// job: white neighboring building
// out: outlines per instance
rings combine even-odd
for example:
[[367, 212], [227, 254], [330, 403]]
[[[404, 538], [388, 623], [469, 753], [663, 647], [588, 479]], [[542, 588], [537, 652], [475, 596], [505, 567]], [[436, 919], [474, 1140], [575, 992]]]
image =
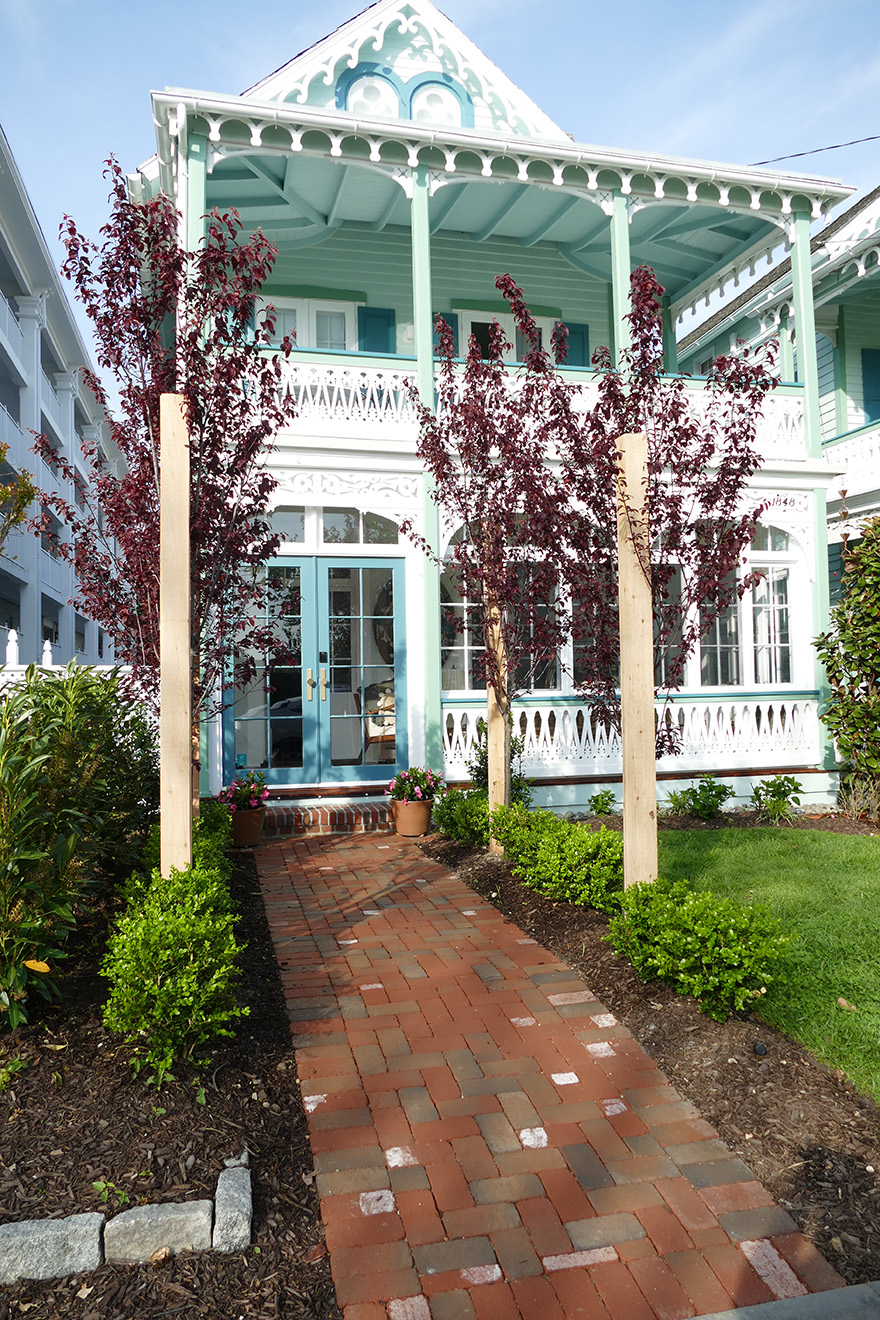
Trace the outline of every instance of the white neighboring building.
[[[33, 432], [45, 434], [68, 460], [81, 465], [81, 440], [99, 440], [102, 412], [81, 379], [81, 368], [90, 364], [88, 352], [73, 317], [63, 282], [56, 268], [6, 138], [0, 128], [0, 442], [8, 447], [5, 469], [0, 466], [0, 478], [9, 481], [9, 469], [30, 471], [39, 489], [57, 491], [72, 500], [73, 488], [32, 452]], [[18, 658], [22, 664], [44, 660], [44, 642], [51, 643], [53, 663], [64, 663], [75, 656], [90, 664], [100, 661], [104, 647], [97, 625], [84, 618], [69, 604], [75, 588], [73, 568], [52, 555], [30, 531], [13, 531], [0, 551], [0, 665], [6, 656], [9, 632], [14, 629], [18, 638]]]

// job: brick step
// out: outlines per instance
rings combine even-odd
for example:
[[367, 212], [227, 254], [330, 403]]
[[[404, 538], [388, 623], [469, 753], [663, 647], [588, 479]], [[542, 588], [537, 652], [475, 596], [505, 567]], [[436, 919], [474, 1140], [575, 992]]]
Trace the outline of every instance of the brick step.
[[307, 835], [327, 835], [372, 832], [387, 832], [393, 829], [387, 799], [364, 799], [362, 800], [268, 802], [263, 834], [263, 839], [275, 839]]

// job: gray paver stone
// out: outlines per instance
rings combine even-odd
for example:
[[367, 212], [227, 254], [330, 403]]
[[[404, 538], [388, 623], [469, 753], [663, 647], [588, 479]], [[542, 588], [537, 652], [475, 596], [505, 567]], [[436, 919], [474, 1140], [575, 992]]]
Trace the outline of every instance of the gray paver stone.
[[245, 1167], [223, 1169], [218, 1179], [215, 1195], [215, 1207], [212, 1246], [215, 1251], [226, 1252], [245, 1251], [250, 1244], [251, 1236], [252, 1202], [250, 1172]]
[[212, 1202], [205, 1200], [173, 1204], [164, 1204], [140, 1206], [116, 1215], [106, 1226], [104, 1236], [105, 1255], [108, 1262], [127, 1263], [147, 1263], [156, 1251], [167, 1248], [174, 1254], [184, 1251], [209, 1249], [211, 1245], [212, 1215]]
[[771, 1206], [749, 1210], [728, 1212], [719, 1216], [719, 1223], [735, 1242], [752, 1240], [796, 1231], [797, 1226], [787, 1213], [781, 1207]]
[[577, 1250], [586, 1250], [606, 1246], [614, 1246], [622, 1242], [640, 1238], [646, 1236], [645, 1229], [634, 1215], [627, 1213], [619, 1213], [598, 1216], [588, 1219], [566, 1223], [565, 1228]]
[[98, 1268], [103, 1262], [101, 1239], [104, 1215], [99, 1213], [84, 1213], [57, 1220], [29, 1220], [0, 1226], [0, 1284], [11, 1284], [20, 1278], [39, 1280], [61, 1277]]

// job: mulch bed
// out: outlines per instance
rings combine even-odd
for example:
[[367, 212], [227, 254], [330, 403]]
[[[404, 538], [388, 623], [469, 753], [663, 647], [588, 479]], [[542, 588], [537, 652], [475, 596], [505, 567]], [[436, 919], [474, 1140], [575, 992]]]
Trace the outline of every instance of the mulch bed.
[[[577, 970], [594, 993], [622, 1020], [680, 1091], [719, 1132], [840, 1273], [851, 1284], [880, 1279], [880, 1175], [880, 1130], [880, 1109], [841, 1073], [832, 1072], [806, 1051], [749, 1013], [719, 1024], [701, 1014], [693, 999], [679, 997], [660, 982], [642, 983], [630, 965], [603, 938], [608, 926], [604, 914], [543, 898], [512, 877], [506, 862], [482, 849], [469, 849], [434, 835], [422, 845], [430, 855], [456, 870], [459, 876], [525, 930]], [[816, 818], [798, 817], [792, 828], [817, 828], [849, 833], [878, 834], [878, 823], [828, 815]], [[718, 829], [759, 823], [753, 813], [738, 812], [714, 823], [686, 817], [664, 818], [660, 828]], [[601, 823], [620, 828], [620, 818], [605, 817]], [[756, 1043], [767, 1053], [755, 1053]]]
[[97, 974], [113, 903], [99, 906], [59, 977], [63, 998], [58, 1006], [35, 1006], [30, 1025], [2, 1038], [0, 1064], [12, 1056], [29, 1061], [0, 1098], [0, 1222], [120, 1208], [118, 1192], [111, 1190], [106, 1207], [91, 1183], [102, 1180], [122, 1192], [130, 1205], [212, 1197], [225, 1158], [249, 1150], [254, 1197], [253, 1245], [247, 1252], [229, 1257], [208, 1252], [183, 1255], [156, 1266], [124, 1267], [105, 1265], [93, 1274], [42, 1283], [24, 1282], [0, 1291], [0, 1320], [26, 1315], [32, 1320], [144, 1320], [172, 1316], [243, 1317], [340, 1320], [327, 1259], [286, 1010], [252, 856], [242, 854], [232, 893], [241, 917], [238, 937], [247, 943], [241, 999], [251, 1010], [200, 1070], [180, 1067], [160, 1091], [133, 1078], [128, 1053], [102, 1026], [101, 1008], [107, 988]]

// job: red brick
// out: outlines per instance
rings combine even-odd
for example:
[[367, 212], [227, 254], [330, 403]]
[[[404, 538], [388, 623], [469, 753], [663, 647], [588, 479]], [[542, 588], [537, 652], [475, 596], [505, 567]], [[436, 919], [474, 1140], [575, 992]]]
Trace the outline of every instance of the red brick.
[[531, 1198], [519, 1202], [516, 1207], [539, 1255], [547, 1256], [569, 1253], [572, 1249], [572, 1243], [552, 1202], [546, 1198]]
[[412, 1256], [407, 1244], [401, 1241], [387, 1243], [341, 1247], [335, 1247], [331, 1253], [330, 1262], [334, 1279], [346, 1278], [356, 1275], [380, 1272], [392, 1272], [410, 1268], [412, 1264]]
[[800, 1232], [774, 1236], [771, 1240], [775, 1247], [811, 1292], [823, 1291], [845, 1286], [845, 1282], [834, 1268]]
[[656, 1256], [655, 1248], [648, 1237], [636, 1238], [615, 1245], [619, 1256], [622, 1261], [629, 1261]]
[[728, 1245], [730, 1240], [728, 1234], [719, 1226], [708, 1229], [691, 1229], [690, 1234], [695, 1245], [700, 1251], [709, 1246]]
[[714, 1272], [699, 1251], [688, 1250], [681, 1252], [671, 1252], [666, 1255], [666, 1260], [681, 1285], [697, 1309], [699, 1315], [733, 1308], [733, 1300], [722, 1286]]
[[420, 1290], [418, 1275], [414, 1270], [397, 1270], [399, 1271], [370, 1273], [338, 1280], [335, 1284], [338, 1303], [343, 1307], [356, 1302], [378, 1302], [417, 1294]]
[[387, 1320], [388, 1311], [382, 1303], [357, 1303], [344, 1308], [344, 1320]]
[[332, 1252], [337, 1249], [400, 1241], [404, 1236], [404, 1226], [398, 1214], [381, 1214], [364, 1216], [359, 1210], [354, 1214], [348, 1217], [338, 1219], [325, 1225], [325, 1238], [328, 1249]]
[[586, 1269], [573, 1269], [553, 1272], [551, 1282], [562, 1306], [566, 1320], [611, 1320], [609, 1313], [601, 1299]]
[[378, 1137], [375, 1129], [372, 1124], [368, 1127], [345, 1128], [310, 1133], [310, 1142], [313, 1154], [326, 1151], [350, 1149], [378, 1145]]
[[489, 1178], [497, 1175], [498, 1170], [491, 1153], [482, 1136], [479, 1135], [455, 1139], [452, 1143], [455, 1156], [465, 1178], [469, 1182], [479, 1179]]
[[701, 1189], [699, 1194], [711, 1212], [717, 1216], [733, 1211], [748, 1210], [774, 1205], [773, 1197], [757, 1180], [739, 1183], [731, 1183]]
[[531, 1320], [566, 1320], [566, 1315], [560, 1306], [559, 1301], [550, 1281], [545, 1277], [532, 1277], [512, 1281], [510, 1285], [521, 1316]]
[[682, 1120], [674, 1121], [655, 1125], [649, 1125], [652, 1135], [665, 1147], [695, 1141], [710, 1139], [717, 1137], [717, 1132], [711, 1124], [701, 1119]]
[[676, 1215], [667, 1206], [646, 1206], [636, 1209], [636, 1216], [645, 1228], [658, 1253], [664, 1255], [672, 1251], [689, 1251], [694, 1244]]
[[682, 1320], [695, 1315], [695, 1309], [676, 1278], [665, 1262], [657, 1258], [632, 1261], [629, 1267], [642, 1292], [650, 1304], [658, 1320]]
[[590, 1276], [597, 1290], [613, 1320], [655, 1320], [655, 1315], [625, 1263], [602, 1263], [590, 1268]]
[[566, 1169], [549, 1169], [541, 1171], [539, 1177], [562, 1221], [567, 1222], [592, 1217], [595, 1212], [585, 1193], [572, 1173]]
[[479, 1320], [521, 1320], [521, 1313], [510, 1286], [506, 1282], [500, 1281], [493, 1284], [476, 1286], [470, 1290], [470, 1299]]
[[449, 1162], [427, 1166], [427, 1171], [436, 1204], [441, 1213], [469, 1208], [475, 1204], [466, 1180], [457, 1164]]
[[435, 1104], [442, 1101], [455, 1100], [461, 1098], [461, 1088], [449, 1068], [445, 1067], [428, 1068], [422, 1069], [422, 1076], [425, 1084]]
[[738, 1248], [732, 1244], [722, 1246], [707, 1247], [702, 1249], [702, 1253], [725, 1289], [738, 1307], [742, 1308], [769, 1301], [776, 1300], [769, 1289], [756, 1273]]
[[396, 1203], [406, 1234], [407, 1239], [412, 1247], [444, 1240], [446, 1235], [432, 1195], [426, 1190], [402, 1191], [396, 1194]]
[[702, 1229], [714, 1229], [718, 1227], [716, 1216], [709, 1212], [704, 1201], [685, 1178], [664, 1178], [657, 1181], [655, 1185], [660, 1194], [685, 1227], [689, 1230]]
[[633, 1183], [603, 1188], [591, 1189], [587, 1194], [597, 1214], [604, 1214], [622, 1212], [632, 1212], [648, 1206], [659, 1206], [663, 1204], [662, 1199], [652, 1183]]

